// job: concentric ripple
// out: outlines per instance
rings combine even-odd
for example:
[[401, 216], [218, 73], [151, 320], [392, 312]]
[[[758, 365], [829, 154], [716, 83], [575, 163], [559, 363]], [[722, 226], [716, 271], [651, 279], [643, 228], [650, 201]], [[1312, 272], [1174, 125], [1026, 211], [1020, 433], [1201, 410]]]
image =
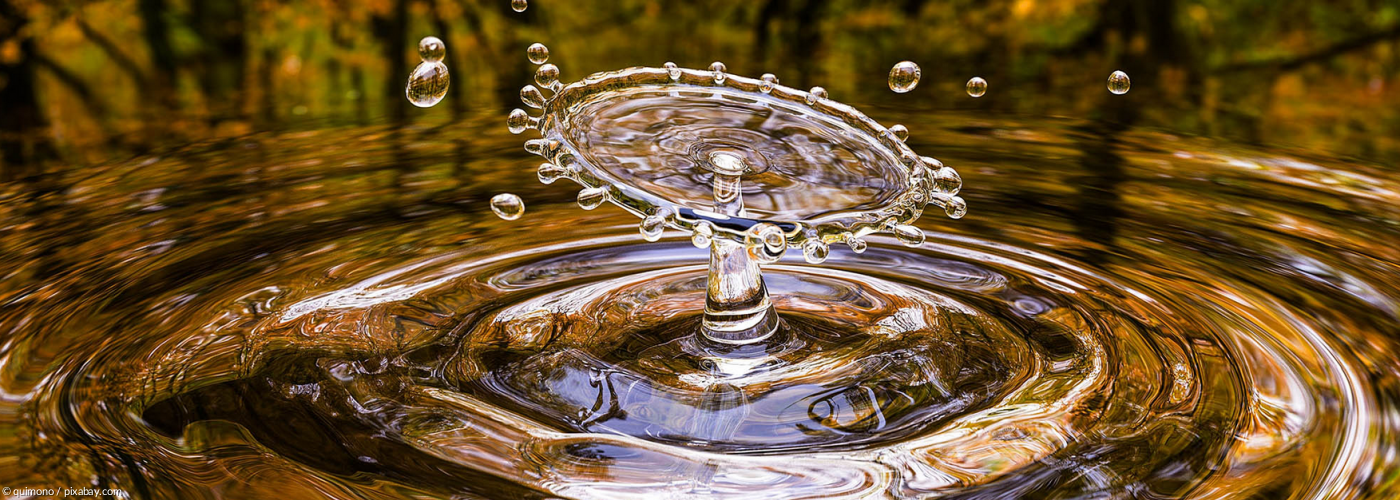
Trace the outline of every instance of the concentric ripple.
[[[784, 498], [1393, 498], [1396, 482], [1398, 284], [1396, 182], [1365, 165], [1246, 150], [1143, 132], [1118, 132], [1108, 141], [1092, 124], [973, 122], [929, 136], [975, 180], [978, 211], [913, 248], [875, 237], [864, 254], [837, 247], [820, 267], [790, 256], [764, 272], [786, 327], [768, 344], [739, 348], [709, 345], [693, 336], [704, 297], [704, 254], [678, 233], [645, 244], [625, 213], [580, 212], [558, 187], [517, 190], [532, 206], [526, 217], [507, 223], [489, 215], [489, 195], [534, 176], [513, 166], [460, 183], [448, 176], [472, 159], [443, 137], [477, 136], [479, 129], [358, 131], [342, 140], [368, 146], [329, 154], [315, 135], [248, 138], [233, 147], [197, 147], [76, 175], [62, 191], [0, 203], [15, 238], [9, 238], [0, 324], [7, 333], [0, 351], [5, 465], [0, 482], [17, 487], [65, 482], [123, 487], [141, 497]], [[132, 179], [128, 172], [155, 164], [166, 174]]]

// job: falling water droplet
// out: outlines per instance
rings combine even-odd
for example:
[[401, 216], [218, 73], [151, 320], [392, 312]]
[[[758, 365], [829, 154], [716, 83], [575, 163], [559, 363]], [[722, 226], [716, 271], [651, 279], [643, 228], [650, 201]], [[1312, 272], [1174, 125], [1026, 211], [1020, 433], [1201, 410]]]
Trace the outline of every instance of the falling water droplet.
[[898, 140], [902, 142], [906, 140], [909, 134], [909, 132], [907, 128], [901, 124], [896, 124], [888, 129]]
[[651, 215], [644, 218], [639, 225], [639, 230], [645, 240], [653, 242], [659, 240], [665, 228], [666, 219], [659, 215]]
[[803, 244], [803, 253], [805, 261], [811, 264], [819, 264], [825, 261], [829, 254], [829, 246], [818, 239], [810, 239]]
[[760, 223], [751, 227], [746, 234], [745, 246], [751, 257], [763, 264], [777, 262], [785, 253], [787, 248], [785, 235], [779, 227], [771, 223]]
[[910, 61], [902, 61], [893, 66], [889, 74], [888, 80], [888, 84], [891, 90], [898, 93], [905, 93], [914, 89], [917, 85], [921, 77], [921, 70], [918, 65]]
[[527, 0], [511, 0], [511, 8], [516, 12], [523, 12], [527, 9], [528, 5]]
[[493, 212], [502, 219], [507, 220], [515, 220], [521, 217], [525, 209], [523, 202], [519, 196], [509, 193], [504, 193], [494, 196], [490, 201], [490, 205]]
[[704, 248], [709, 246], [714, 234], [713, 224], [707, 221], [702, 221], [694, 226], [691, 238], [692, 244], [698, 248]]
[[445, 56], [445, 44], [438, 37], [429, 36], [421, 39], [418, 48], [419, 54], [422, 60], [428, 62], [441, 62]]
[[723, 62], [716, 61], [710, 65], [710, 69], [713, 73], [714, 81], [718, 84], [722, 84], [728, 76], [724, 73], [728, 70], [726, 66]]
[[426, 108], [434, 105], [441, 101], [447, 92], [450, 81], [450, 77], [446, 66], [440, 62], [425, 61], [419, 64], [410, 75], [405, 92], [407, 99], [416, 106]]
[[527, 85], [521, 89], [520, 96], [523, 103], [530, 107], [538, 109], [543, 108], [546, 101], [543, 95], [539, 89], [533, 85]]
[[1128, 92], [1130, 88], [1130, 80], [1128, 75], [1125, 72], [1121, 71], [1114, 71], [1108, 79], [1108, 90], [1114, 94], [1120, 95]]
[[552, 163], [546, 162], [540, 165], [537, 170], [537, 176], [540, 182], [544, 184], [551, 184], [567, 173], [566, 169]]
[[778, 78], [774, 74], [766, 73], [761, 76], [760, 91], [764, 93], [770, 93], [779, 82]]
[[851, 247], [851, 251], [857, 253], [865, 253], [865, 247], [866, 249], [865, 241], [852, 235], [846, 235], [846, 246]]
[[554, 90], [558, 84], [559, 69], [555, 64], [544, 64], [538, 68], [535, 78], [536, 83], [542, 87]]
[[508, 130], [513, 134], [519, 134], [529, 127], [531, 122], [531, 117], [528, 113], [521, 109], [517, 108], [512, 111], [509, 115], [507, 121]]
[[925, 236], [922, 230], [912, 225], [896, 225], [891, 229], [897, 239], [903, 244], [907, 246], [913, 247], [921, 245], [925, 240]]
[[663, 66], [666, 70], [668, 72], [668, 76], [674, 81], [679, 79], [681, 75], [681, 70], [675, 63], [671, 62], [666, 62]]
[[549, 57], [549, 51], [547, 47], [540, 43], [532, 43], [527, 49], [527, 59], [538, 66], [547, 62]]
[[969, 96], [976, 98], [984, 95], [988, 86], [987, 81], [980, 77], [974, 77], [968, 81], [966, 85], [966, 90]]
[[810, 89], [808, 94], [805, 99], [808, 105], [814, 105], [818, 99], [827, 99], [829, 94], [828, 94], [827, 90], [819, 86], [815, 86]]
[[959, 219], [966, 215], [967, 209], [966, 202], [960, 197], [956, 196], [952, 196], [948, 201], [945, 207], [945, 212], [949, 218]]
[[577, 201], [581, 208], [585, 210], [592, 210], [597, 208], [603, 204], [608, 198], [608, 190], [606, 186], [592, 187], [583, 189], [578, 193]]

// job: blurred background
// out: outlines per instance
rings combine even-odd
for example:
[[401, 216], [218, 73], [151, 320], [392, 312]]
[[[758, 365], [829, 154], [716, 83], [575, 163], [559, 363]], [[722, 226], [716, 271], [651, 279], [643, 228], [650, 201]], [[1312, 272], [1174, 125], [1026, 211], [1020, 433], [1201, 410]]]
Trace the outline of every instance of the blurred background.
[[[1394, 163], [1400, 156], [1400, 0], [992, 0], [936, 2], [923, 0], [589, 1], [533, 0], [523, 14], [512, 11], [507, 0], [311, 0], [286, 3], [260, 0], [0, 0], [0, 171], [11, 180], [213, 138], [381, 123], [450, 121], [474, 117], [501, 117], [518, 105], [518, 91], [532, 76], [524, 47], [535, 41], [546, 43], [566, 82], [596, 71], [671, 61], [696, 69], [722, 59], [732, 72], [752, 76], [773, 71], [790, 87], [825, 86], [836, 99], [858, 105], [1094, 119], [1104, 108], [1106, 76], [1117, 68], [1131, 74], [1136, 107], [1117, 119], [1182, 133], [1219, 136], [1238, 142]], [[434, 109], [411, 108], [402, 93], [407, 75], [417, 62], [416, 41], [429, 34], [446, 40], [452, 83], [448, 98]], [[917, 91], [901, 95], [889, 92], [884, 81], [891, 65], [906, 58], [920, 63], [924, 77]], [[972, 100], [961, 89], [972, 75], [990, 81], [988, 96]]]

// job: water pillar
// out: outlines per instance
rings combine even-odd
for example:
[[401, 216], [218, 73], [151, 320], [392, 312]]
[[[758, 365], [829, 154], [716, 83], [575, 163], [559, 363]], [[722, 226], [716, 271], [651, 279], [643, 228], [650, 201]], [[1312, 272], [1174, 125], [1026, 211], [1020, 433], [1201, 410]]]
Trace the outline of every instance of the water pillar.
[[[762, 277], [760, 266], [743, 243], [720, 237], [711, 238], [707, 288], [707, 297], [702, 332], [710, 340], [730, 344], [747, 344], [761, 341], [770, 337], [777, 331], [779, 323]], [[717, 152], [709, 158], [715, 174], [713, 182], [714, 211], [727, 216], [745, 217], [741, 188], [741, 177], [746, 167], [739, 155]]]

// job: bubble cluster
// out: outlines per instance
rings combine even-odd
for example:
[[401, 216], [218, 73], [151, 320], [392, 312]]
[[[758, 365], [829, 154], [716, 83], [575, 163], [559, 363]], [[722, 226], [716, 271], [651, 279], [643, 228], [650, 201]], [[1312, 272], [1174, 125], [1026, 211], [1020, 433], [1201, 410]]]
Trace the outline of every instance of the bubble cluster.
[[500, 218], [506, 220], [515, 220], [519, 218], [523, 215], [525, 208], [523, 201], [519, 196], [509, 193], [503, 193], [495, 196], [490, 200], [490, 206], [492, 211]]
[[1130, 88], [1130, 80], [1128, 75], [1124, 72], [1120, 70], [1119, 71], [1115, 71], [1108, 77], [1107, 87], [1110, 92], [1117, 95], [1126, 94]]
[[889, 88], [896, 93], [906, 93], [913, 90], [918, 84], [921, 77], [921, 69], [916, 63], [909, 61], [902, 61], [893, 66], [889, 73], [888, 82]]

